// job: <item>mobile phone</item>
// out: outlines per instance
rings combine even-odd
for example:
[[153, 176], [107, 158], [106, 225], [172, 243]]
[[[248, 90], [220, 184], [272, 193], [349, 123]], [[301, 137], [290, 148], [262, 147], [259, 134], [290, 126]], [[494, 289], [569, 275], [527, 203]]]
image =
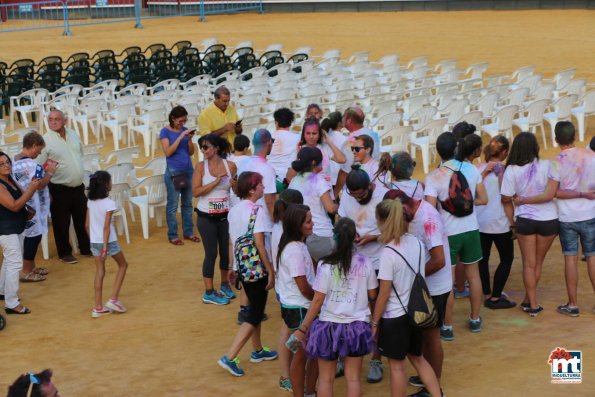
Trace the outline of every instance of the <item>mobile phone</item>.
[[195, 134], [196, 133], [196, 129], [192, 129], [194, 130], [190, 130], [188, 133], [188, 135], [192, 135], [191, 136]]
[[285, 344], [288, 349], [293, 353], [296, 354], [299, 349], [301, 345], [301, 341], [292, 334], [291, 334]]
[[36, 168], [34, 176], [34, 179], [41, 179], [43, 175], [43, 167], [41, 165], [37, 165]]
[[236, 123], [236, 126], [241, 124], [242, 123], [242, 119], [241, 118], [240, 120], [236, 121], [235, 125]]

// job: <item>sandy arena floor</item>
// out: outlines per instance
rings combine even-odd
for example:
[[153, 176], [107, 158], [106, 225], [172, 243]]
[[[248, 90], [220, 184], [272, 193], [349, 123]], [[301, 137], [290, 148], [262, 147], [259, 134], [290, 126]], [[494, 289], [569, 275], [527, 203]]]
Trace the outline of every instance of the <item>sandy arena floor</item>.
[[[0, 333], [0, 391], [21, 373], [51, 367], [62, 396], [115, 397], [138, 396], [232, 396], [254, 397], [290, 395], [277, 388], [278, 363], [249, 364], [249, 346], [239, 356], [247, 373], [244, 378], [233, 378], [215, 364], [226, 351], [236, 330], [237, 301], [226, 307], [203, 305], [199, 298], [202, 292], [201, 267], [203, 254], [202, 245], [188, 242], [181, 248], [167, 244], [165, 228], [158, 229], [152, 220], [150, 240], [143, 240], [139, 221], [130, 223], [132, 243], [119, 239], [130, 266], [121, 297], [130, 312], [92, 320], [94, 259], [82, 259], [78, 265], [64, 265], [56, 259], [55, 247], [50, 240], [51, 260], [37, 262], [51, 271], [47, 282], [21, 285], [20, 296], [33, 313], [27, 316], [9, 316], [7, 328]], [[577, 67], [577, 76], [594, 83], [595, 11], [563, 11], [350, 13], [243, 15], [210, 17], [208, 23], [198, 23], [193, 17], [143, 21], [145, 29], [135, 30], [132, 23], [73, 28], [73, 37], [62, 37], [60, 29], [0, 34], [0, 59], [9, 62], [25, 57], [37, 60], [54, 53], [66, 56], [77, 51], [94, 52], [108, 47], [118, 52], [129, 45], [170, 44], [186, 38], [196, 43], [211, 35], [231, 46], [242, 40], [253, 40], [256, 49], [280, 41], [288, 52], [302, 45], [312, 45], [317, 55], [330, 48], [340, 48], [347, 57], [353, 51], [369, 50], [371, 60], [390, 53], [400, 54], [402, 64], [415, 56], [428, 55], [432, 64], [446, 58], [456, 59], [462, 68], [479, 61], [489, 61], [489, 74], [511, 73], [517, 67], [532, 64], [548, 78], [566, 67]], [[540, 300], [546, 310], [538, 318], [530, 318], [517, 309], [502, 311], [481, 310], [485, 328], [477, 335], [466, 330], [467, 300], [457, 300], [455, 311], [456, 341], [444, 343], [445, 353], [443, 384], [447, 396], [595, 396], [595, 371], [590, 363], [595, 355], [593, 337], [595, 330], [594, 297], [583, 261], [580, 265], [579, 301], [582, 315], [571, 319], [555, 313], [555, 306], [566, 301], [561, 250], [557, 240], [546, 260], [539, 290]], [[583, 352], [583, 385], [551, 385], [548, 359], [550, 352], [558, 346]], [[263, 342], [275, 348], [281, 319], [278, 307], [271, 297], [268, 312], [271, 319], [263, 324]], [[523, 293], [519, 247], [506, 290], [514, 300], [521, 301]], [[364, 396], [389, 396], [387, 379], [376, 385], [363, 384]], [[104, 291], [109, 294], [116, 266], [111, 261]], [[336, 381], [335, 395], [344, 395], [344, 378]], [[589, 124], [588, 139], [595, 133], [595, 122]], [[551, 158], [556, 151], [549, 149], [542, 157]], [[364, 378], [368, 368], [367, 358], [364, 363]]]

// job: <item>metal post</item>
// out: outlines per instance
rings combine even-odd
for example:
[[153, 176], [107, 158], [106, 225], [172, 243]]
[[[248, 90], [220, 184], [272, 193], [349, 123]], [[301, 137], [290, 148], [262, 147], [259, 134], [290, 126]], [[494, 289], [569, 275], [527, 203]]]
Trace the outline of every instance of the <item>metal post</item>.
[[66, 0], [62, 2], [63, 6], [63, 10], [64, 30], [63, 35], [66, 36], [72, 36], [72, 31], [71, 33], [69, 25], [68, 4], [68, 0]]
[[206, 22], [205, 11], [204, 4], [204, 0], [200, 0], [200, 8], [199, 12], [200, 14], [199, 21], [204, 22]]
[[259, 4], [259, 8], [258, 12], [259, 14], [263, 14], [264, 13], [263, 9], [263, 5], [262, 0], [260, 0]]
[[143, 25], [141, 23], [141, 16], [140, 18], [141, 10], [141, 0], [135, 0], [135, 16], [136, 22], [134, 27], [138, 29], [142, 29], [143, 27]]

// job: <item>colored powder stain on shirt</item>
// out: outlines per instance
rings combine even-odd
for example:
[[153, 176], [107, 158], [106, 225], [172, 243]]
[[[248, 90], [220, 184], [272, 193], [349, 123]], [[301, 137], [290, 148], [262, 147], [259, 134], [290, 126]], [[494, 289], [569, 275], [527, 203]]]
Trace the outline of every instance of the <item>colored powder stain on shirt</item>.
[[425, 235], [430, 236], [434, 234], [437, 230], [437, 225], [431, 220], [429, 220], [424, 223], [424, 231]]

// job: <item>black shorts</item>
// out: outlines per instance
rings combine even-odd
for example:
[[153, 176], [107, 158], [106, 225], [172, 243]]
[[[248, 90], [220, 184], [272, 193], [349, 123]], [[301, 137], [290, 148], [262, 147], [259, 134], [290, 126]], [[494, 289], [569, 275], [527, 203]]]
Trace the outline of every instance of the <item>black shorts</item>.
[[422, 356], [423, 329], [412, 326], [407, 315], [394, 318], [381, 319], [379, 327], [378, 349], [382, 355], [391, 359], [404, 360], [407, 354], [411, 354], [415, 356]]
[[244, 321], [256, 327], [261, 323], [265, 310], [267, 300], [268, 292], [265, 287], [268, 283], [268, 275], [263, 278], [255, 282], [241, 282], [250, 304], [246, 308], [246, 316]]
[[308, 309], [301, 307], [287, 307], [281, 306], [281, 315], [286, 325], [289, 329], [293, 331], [298, 329], [303, 321], [306, 315]]
[[445, 315], [448, 296], [450, 295], [450, 291], [440, 295], [432, 296], [432, 300], [437, 312], [438, 318], [438, 322], [436, 327], [441, 327], [444, 325], [444, 321]]
[[559, 220], [557, 219], [542, 221], [534, 220], [521, 217], [517, 217], [515, 223], [515, 230], [517, 234], [524, 235], [530, 235], [537, 234], [543, 236], [548, 236], [557, 235], [559, 232]]
[[42, 234], [34, 237], [25, 237], [23, 247], [23, 259], [25, 260], [34, 261], [36, 256], [39, 245], [42, 239]]

